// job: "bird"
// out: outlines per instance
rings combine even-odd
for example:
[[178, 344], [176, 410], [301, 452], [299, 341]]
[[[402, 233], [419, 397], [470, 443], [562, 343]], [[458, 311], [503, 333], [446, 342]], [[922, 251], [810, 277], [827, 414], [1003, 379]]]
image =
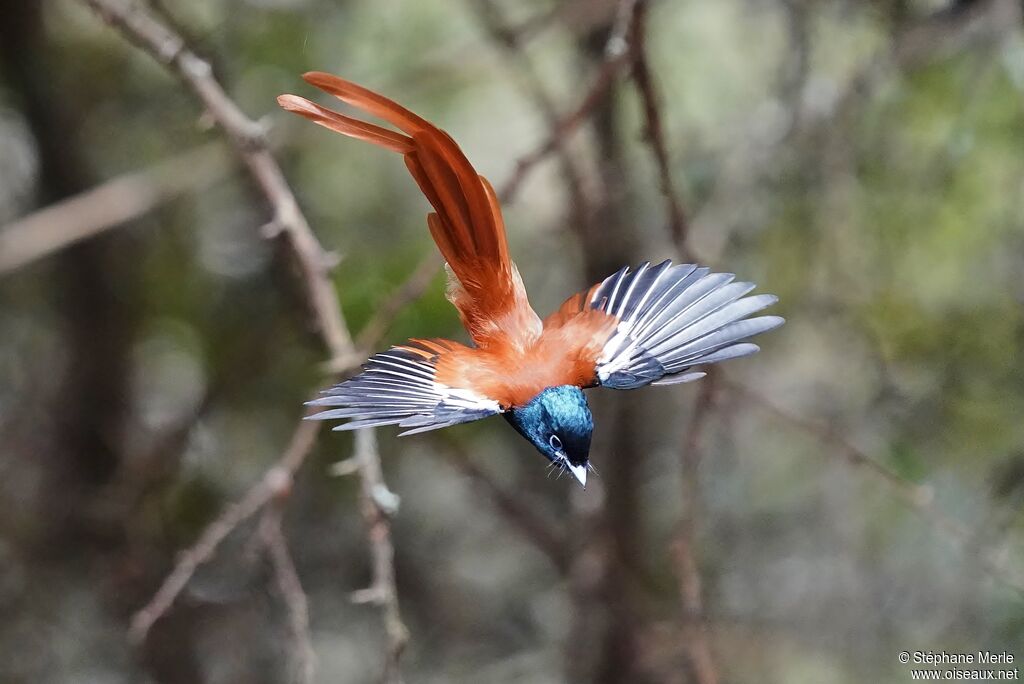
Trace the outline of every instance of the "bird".
[[760, 348], [747, 339], [778, 327], [785, 321], [777, 315], [750, 316], [778, 301], [776, 295], [750, 293], [756, 286], [698, 264], [648, 263], [626, 267], [567, 299], [558, 309], [542, 320], [530, 305], [524, 283], [511, 257], [499, 201], [491, 183], [476, 171], [450, 135], [387, 97], [330, 73], [308, 72], [302, 79], [364, 114], [375, 117], [393, 128], [349, 116], [290, 93], [276, 98], [281, 107], [340, 134], [401, 154], [411, 175], [433, 209], [427, 216], [427, 227], [447, 266], [447, 299], [455, 306], [472, 344], [443, 339], [414, 339], [369, 357], [359, 373], [329, 389], [309, 404], [320, 410], [310, 419], [341, 420], [335, 431], [397, 425], [405, 436], [501, 415], [560, 472], [568, 471], [581, 486], [586, 487], [594, 420], [583, 390], [596, 387], [629, 390], [649, 385], [670, 385], [698, 380], [706, 374], [701, 367], [753, 354]]

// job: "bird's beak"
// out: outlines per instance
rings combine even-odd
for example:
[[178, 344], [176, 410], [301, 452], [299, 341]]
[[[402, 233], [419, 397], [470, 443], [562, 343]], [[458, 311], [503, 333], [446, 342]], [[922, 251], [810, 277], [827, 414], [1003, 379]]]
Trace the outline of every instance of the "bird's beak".
[[577, 466], [570, 463], [566, 462], [567, 467], [571, 473], [584, 489], [586, 488], [587, 469], [586, 464]]

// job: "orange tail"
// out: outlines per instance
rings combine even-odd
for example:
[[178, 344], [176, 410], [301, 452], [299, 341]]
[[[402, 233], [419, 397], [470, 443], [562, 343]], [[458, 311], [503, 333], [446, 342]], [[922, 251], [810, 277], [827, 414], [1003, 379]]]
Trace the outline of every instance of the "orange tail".
[[458, 281], [457, 287], [450, 295], [474, 341], [483, 347], [499, 338], [506, 340], [539, 334], [539, 320], [530, 308], [518, 274], [509, 257], [505, 229], [496, 194], [488, 181], [477, 173], [458, 146], [447, 133], [396, 103], [372, 91], [333, 75], [311, 71], [303, 76], [306, 81], [358, 109], [383, 119], [399, 129], [400, 133], [337, 113], [295, 95], [282, 95], [277, 99], [281, 106], [332, 130], [403, 154], [408, 168], [435, 211], [428, 216], [428, 225], [433, 238]]

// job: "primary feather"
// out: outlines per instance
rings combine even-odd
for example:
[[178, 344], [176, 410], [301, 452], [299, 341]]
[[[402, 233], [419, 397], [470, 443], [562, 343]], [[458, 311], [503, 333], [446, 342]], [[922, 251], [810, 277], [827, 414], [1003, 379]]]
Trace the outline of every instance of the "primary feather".
[[596, 363], [597, 379], [601, 385], [618, 389], [629, 389], [649, 384], [673, 384], [698, 379], [704, 373], [684, 373], [693, 366], [710, 364], [755, 353], [759, 348], [742, 340], [779, 326], [784, 320], [776, 316], [745, 318], [777, 301], [774, 295], [745, 296], [755, 287], [750, 283], [733, 283], [733, 274], [710, 273], [709, 269], [690, 264], [674, 265], [666, 261], [653, 268], [646, 262], [633, 271], [625, 268], [605, 280], [589, 293], [588, 302], [591, 307], [619, 318], [615, 333], [607, 340]]
[[494, 415], [503, 411], [498, 402], [465, 389], [445, 385], [435, 380], [435, 366], [440, 350], [450, 349], [448, 341], [411, 341], [408, 346], [397, 347], [370, 357], [360, 374], [326, 391], [325, 396], [308, 404], [320, 407], [340, 407], [313, 414], [310, 419], [343, 419], [348, 420], [334, 430], [347, 430], [385, 425], [396, 425], [408, 429], [401, 434], [410, 434], [437, 429]]

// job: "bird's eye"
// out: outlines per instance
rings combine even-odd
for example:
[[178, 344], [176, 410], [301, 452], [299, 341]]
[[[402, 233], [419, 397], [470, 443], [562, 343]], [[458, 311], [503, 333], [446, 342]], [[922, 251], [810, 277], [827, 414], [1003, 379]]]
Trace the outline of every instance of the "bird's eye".
[[562, 446], [562, 443], [560, 439], [557, 435], [552, 434], [549, 439], [549, 443], [552, 448], [556, 450], [561, 450]]

